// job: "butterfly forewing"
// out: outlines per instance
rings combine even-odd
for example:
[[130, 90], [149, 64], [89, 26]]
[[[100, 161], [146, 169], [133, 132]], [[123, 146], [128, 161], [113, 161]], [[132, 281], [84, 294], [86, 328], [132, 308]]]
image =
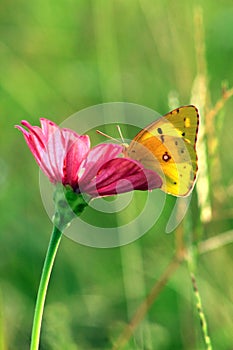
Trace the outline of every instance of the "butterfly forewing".
[[157, 171], [164, 179], [162, 190], [177, 196], [184, 196], [188, 194], [192, 188], [195, 181], [197, 170], [197, 166], [196, 143], [199, 118], [197, 108], [191, 105], [178, 108], [165, 115], [142, 130], [137, 134], [130, 144], [126, 152], [127, 156], [139, 161], [147, 168]]

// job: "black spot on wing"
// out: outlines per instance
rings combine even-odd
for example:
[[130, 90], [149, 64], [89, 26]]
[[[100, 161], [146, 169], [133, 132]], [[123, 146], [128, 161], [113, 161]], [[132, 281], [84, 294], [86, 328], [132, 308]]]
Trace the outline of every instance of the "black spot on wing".
[[159, 128], [161, 127], [157, 128], [157, 130], [160, 135], [164, 133], [163, 132], [161, 128]]

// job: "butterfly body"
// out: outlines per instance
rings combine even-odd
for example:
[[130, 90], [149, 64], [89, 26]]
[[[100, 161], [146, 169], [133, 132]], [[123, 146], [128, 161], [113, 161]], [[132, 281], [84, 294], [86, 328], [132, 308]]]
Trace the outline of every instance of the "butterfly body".
[[178, 108], [161, 117], [143, 129], [136, 135], [127, 148], [125, 148], [124, 155], [140, 162], [147, 168], [151, 169], [159, 173], [163, 179], [163, 184], [161, 189], [165, 192], [177, 196], [185, 196], [189, 194], [195, 182], [198, 167], [197, 162], [196, 145], [199, 120], [198, 109], [194, 106], [190, 105]]

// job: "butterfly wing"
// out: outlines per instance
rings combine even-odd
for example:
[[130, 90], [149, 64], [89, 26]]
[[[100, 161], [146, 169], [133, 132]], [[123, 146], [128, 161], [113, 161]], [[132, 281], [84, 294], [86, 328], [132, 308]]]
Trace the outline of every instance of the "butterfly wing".
[[198, 167], [197, 166], [196, 144], [199, 120], [198, 109], [191, 105], [178, 108], [170, 112], [151, 124], [136, 135], [125, 152], [125, 155], [142, 163], [147, 168], [157, 171], [164, 179], [162, 190], [176, 196], [184, 196], [189, 194], [195, 182]]

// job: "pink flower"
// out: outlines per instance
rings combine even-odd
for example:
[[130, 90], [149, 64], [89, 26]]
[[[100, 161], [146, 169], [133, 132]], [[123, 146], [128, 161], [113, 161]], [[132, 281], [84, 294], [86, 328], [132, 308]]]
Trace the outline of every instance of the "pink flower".
[[140, 163], [127, 158], [118, 158], [122, 151], [122, 146], [115, 144], [100, 144], [90, 149], [90, 141], [88, 135], [80, 135], [70, 129], [64, 128], [59, 128], [56, 124], [49, 120], [40, 118], [41, 128], [37, 126], [32, 126], [26, 121], [20, 122], [23, 126], [27, 127], [28, 131], [21, 126], [16, 126], [23, 134], [26, 141], [39, 166], [52, 183], [57, 184], [70, 185], [76, 193], [86, 193], [92, 197], [107, 196], [127, 192], [133, 190], [148, 190], [161, 187], [162, 181], [159, 175], [152, 170], [144, 169]]

